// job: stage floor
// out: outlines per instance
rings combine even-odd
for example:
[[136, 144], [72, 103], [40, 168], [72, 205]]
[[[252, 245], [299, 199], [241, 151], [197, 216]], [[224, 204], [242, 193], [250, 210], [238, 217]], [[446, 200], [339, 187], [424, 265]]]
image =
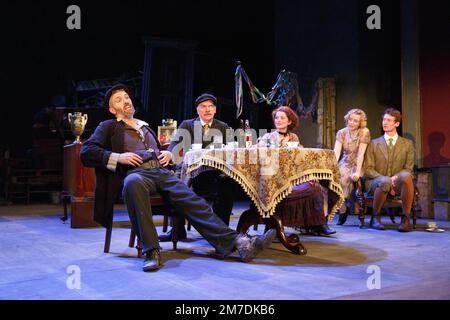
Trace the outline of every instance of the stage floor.
[[[128, 218], [123, 206], [117, 206], [110, 253], [103, 253], [105, 229], [101, 228], [81, 229], [70, 229], [70, 222], [62, 224], [62, 206], [40, 204], [28, 205], [0, 206], [0, 299], [90, 299], [217, 300], [251, 299], [262, 300], [354, 299], [450, 299], [450, 222], [438, 222], [439, 227], [445, 229], [445, 233], [431, 233], [426, 231], [426, 222], [431, 220], [418, 219], [418, 230], [410, 233], [399, 233], [387, 217], [382, 217], [389, 229], [385, 231], [357, 228], [357, 217], [351, 216], [345, 226], [335, 226], [336, 219], [329, 225], [338, 231], [331, 237], [301, 236], [302, 241], [309, 251], [306, 256], [295, 255], [285, 249], [280, 243], [276, 243], [250, 263], [239, 262], [237, 257], [220, 260], [213, 257], [214, 249], [193, 229], [188, 233], [189, 241], [178, 243], [179, 251], [172, 251], [172, 243], [162, 243], [163, 268], [157, 272], [145, 274], [142, 270], [143, 259], [137, 258], [135, 249], [128, 248], [129, 228]], [[235, 206], [230, 227], [235, 228], [240, 214], [248, 205], [244, 202]], [[162, 216], [155, 216], [158, 231], [162, 231]], [[263, 233], [263, 225], [250, 233]], [[382, 289], [373, 289], [379, 283]], [[295, 231], [287, 228], [288, 233]], [[377, 274], [381, 276], [374, 281]]]

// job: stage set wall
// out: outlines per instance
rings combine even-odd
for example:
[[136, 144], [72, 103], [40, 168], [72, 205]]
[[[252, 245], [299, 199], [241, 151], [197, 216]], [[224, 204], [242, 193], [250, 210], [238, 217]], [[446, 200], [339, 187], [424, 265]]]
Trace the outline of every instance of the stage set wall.
[[[405, 117], [399, 131], [414, 142], [416, 149], [416, 165], [421, 168], [448, 164], [450, 160], [450, 41], [450, 21], [448, 17], [450, 6], [449, 2], [433, 0], [424, 2], [415, 0], [403, 1], [365, 1], [349, 0], [344, 7], [339, 0], [320, 0], [312, 2], [296, 2], [281, 0], [275, 3], [275, 70], [285, 69], [298, 74], [301, 95], [306, 105], [310, 104], [314, 82], [320, 77], [331, 77], [336, 79], [336, 131], [344, 126], [343, 117], [351, 107], [361, 107], [368, 115], [368, 125], [373, 137], [382, 135], [381, 115], [386, 106], [392, 106], [400, 109]], [[304, 146], [313, 147], [317, 145], [317, 123], [308, 118], [301, 121], [300, 135]], [[367, 7], [375, 3], [381, 8], [381, 30], [370, 30], [366, 27]]]
[[421, 113], [422, 121], [423, 166], [430, 167], [450, 164], [450, 21], [449, 17], [450, 5], [447, 1], [420, 2], [420, 52]]

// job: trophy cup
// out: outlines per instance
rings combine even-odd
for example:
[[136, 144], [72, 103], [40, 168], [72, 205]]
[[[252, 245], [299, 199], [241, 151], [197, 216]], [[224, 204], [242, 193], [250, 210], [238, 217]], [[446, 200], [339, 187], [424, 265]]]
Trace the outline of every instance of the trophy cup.
[[69, 113], [68, 116], [68, 120], [70, 124], [71, 130], [74, 135], [76, 138], [74, 142], [72, 143], [76, 144], [80, 144], [80, 137], [83, 133], [87, 122], [88, 116], [87, 114], [82, 114], [82, 112], [76, 112], [73, 114]]

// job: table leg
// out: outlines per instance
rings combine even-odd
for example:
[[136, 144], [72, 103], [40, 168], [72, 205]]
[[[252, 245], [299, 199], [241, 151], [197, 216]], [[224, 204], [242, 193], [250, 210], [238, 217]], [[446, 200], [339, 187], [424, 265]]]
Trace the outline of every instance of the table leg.
[[280, 241], [284, 246], [286, 248], [295, 254], [304, 255], [307, 253], [307, 249], [303, 246], [299, 240], [298, 235], [294, 234], [287, 237], [284, 232], [284, 227], [281, 219], [279, 216], [273, 215], [271, 218], [263, 220], [259, 214], [256, 210], [248, 209], [241, 214], [237, 227], [237, 231], [241, 233], [246, 233], [250, 227], [256, 223], [264, 223], [271, 228], [275, 227], [277, 231], [277, 236]]
[[307, 251], [307, 250], [301, 243], [297, 235], [292, 235], [288, 237], [287, 238], [284, 232], [284, 227], [281, 218], [278, 216], [274, 215], [270, 218], [270, 222], [274, 224], [277, 231], [277, 236], [280, 241], [284, 246], [286, 248], [292, 252], [296, 254], [302, 255], [306, 255]]
[[242, 213], [239, 219], [237, 227], [237, 231], [241, 233], [246, 233], [252, 224], [253, 225], [259, 222], [259, 213], [253, 210], [249, 209]]

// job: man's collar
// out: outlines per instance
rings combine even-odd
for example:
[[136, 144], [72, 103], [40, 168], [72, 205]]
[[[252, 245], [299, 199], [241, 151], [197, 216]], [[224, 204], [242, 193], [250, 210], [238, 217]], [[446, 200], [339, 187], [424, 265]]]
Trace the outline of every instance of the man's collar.
[[[140, 128], [144, 126], [149, 126], [149, 124], [148, 123], [144, 121], [139, 119], [134, 118], [132, 119], [136, 120], [138, 128]], [[123, 121], [125, 122], [123, 118], [119, 117], [117, 117], [116, 120], [118, 122]]]
[[389, 136], [386, 132], [384, 135], [384, 139], [387, 141], [389, 141], [390, 138], [392, 138], [394, 143], [397, 141], [398, 137], [398, 133], [397, 133], [393, 136]]
[[206, 124], [208, 124], [211, 128], [212, 122], [213, 124], [214, 119], [209, 123], [204, 122], [199, 116], [199, 119], [201, 123], [202, 127], [203, 126]]

